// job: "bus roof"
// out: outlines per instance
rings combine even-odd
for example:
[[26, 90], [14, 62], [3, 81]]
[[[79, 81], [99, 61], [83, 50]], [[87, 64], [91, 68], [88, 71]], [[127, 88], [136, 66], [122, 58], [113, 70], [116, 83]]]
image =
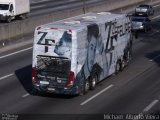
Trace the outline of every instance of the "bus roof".
[[97, 13], [90, 13], [84, 14], [70, 18], [69, 18], [55, 22], [50, 23], [43, 25], [39, 26], [42, 28], [50, 28], [61, 29], [65, 29], [78, 30], [86, 28], [86, 26], [90, 25], [95, 23], [98, 24], [104, 23], [112, 21], [116, 19], [122, 18], [127, 15], [125, 14], [118, 14], [107, 12], [101, 12]]

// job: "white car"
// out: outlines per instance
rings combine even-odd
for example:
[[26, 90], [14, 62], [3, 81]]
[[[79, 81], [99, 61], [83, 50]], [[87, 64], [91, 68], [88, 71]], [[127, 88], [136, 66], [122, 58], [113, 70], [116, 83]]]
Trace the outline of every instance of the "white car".
[[135, 14], [138, 15], [145, 15], [149, 16], [150, 15], [154, 15], [154, 10], [152, 6], [150, 5], [139, 5], [135, 10]]

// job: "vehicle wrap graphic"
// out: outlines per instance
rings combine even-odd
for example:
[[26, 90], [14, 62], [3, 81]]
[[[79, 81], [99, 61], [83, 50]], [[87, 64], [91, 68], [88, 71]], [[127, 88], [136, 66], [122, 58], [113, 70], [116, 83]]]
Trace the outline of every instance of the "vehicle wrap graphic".
[[[66, 84], [70, 77], [70, 72], [74, 72], [74, 83], [73, 88], [76, 88], [72, 91], [67, 91], [76, 93], [74, 90], [82, 91], [84, 87], [85, 82], [89, 77], [94, 75], [94, 74], [98, 75], [98, 80], [100, 81], [107, 77], [115, 72], [115, 68], [117, 61], [123, 59], [125, 52], [131, 49], [131, 26], [129, 18], [122, 18], [118, 20], [116, 19], [109, 22], [103, 23], [104, 24], [99, 24], [94, 21], [86, 21], [86, 27], [79, 31], [68, 29], [40, 29], [35, 32], [34, 44], [33, 51], [33, 64], [32, 66], [37, 68], [37, 73], [41, 77], [40, 80], [45, 80], [50, 81], [49, 86], [55, 88], [59, 88], [61, 85], [61, 88], [65, 88], [65, 84]], [[84, 19], [78, 21], [85, 23]], [[75, 28], [77, 27], [75, 24]], [[64, 90], [65, 92], [68, 90]]]

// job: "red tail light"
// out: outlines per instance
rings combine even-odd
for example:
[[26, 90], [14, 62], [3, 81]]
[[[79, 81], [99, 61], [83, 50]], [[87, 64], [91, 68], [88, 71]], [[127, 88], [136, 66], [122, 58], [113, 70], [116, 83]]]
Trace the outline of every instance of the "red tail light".
[[32, 82], [35, 83], [37, 82], [37, 78], [35, 70], [35, 68], [32, 68]]
[[73, 86], [74, 80], [74, 72], [70, 71], [69, 81], [68, 79], [66, 86], [68, 88]]

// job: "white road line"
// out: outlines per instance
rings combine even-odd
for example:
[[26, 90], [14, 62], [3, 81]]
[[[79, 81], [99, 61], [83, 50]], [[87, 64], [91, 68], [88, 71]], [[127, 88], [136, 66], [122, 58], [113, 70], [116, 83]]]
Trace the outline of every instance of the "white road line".
[[38, 3], [36, 1], [32, 1], [30, 2], [31, 4]]
[[149, 61], [153, 61], [160, 57], [160, 55], [159, 55], [155, 57], [154, 58], [149, 60]]
[[23, 95], [22, 98], [25, 98], [29, 96], [31, 94], [27, 93]]
[[42, 2], [52, 1], [50, 0], [41, 0], [41, 2], [44, 1]]
[[155, 100], [147, 106], [143, 111], [143, 112], [147, 112], [156, 105], [159, 101], [160, 100]]
[[156, 16], [152, 18], [153, 20], [159, 18], [160, 16], [159, 14], [158, 16]]
[[9, 77], [13, 76], [15, 74], [12, 73], [7, 75], [6, 75], [2, 77], [0, 77], [0, 81]]
[[82, 106], [86, 104], [87, 103], [101, 94], [113, 87], [115, 85], [109, 85], [109, 86], [96, 94], [90, 98], [80, 104]]
[[28, 47], [30, 48], [23, 49], [19, 51], [15, 52], [2, 56], [0, 56], [0, 59], [2, 59], [16, 54], [29, 50], [33, 48], [34, 47]]
[[52, 0], [43, 0], [39, 1], [31, 1], [31, 4], [44, 2], [50, 1]]
[[153, 7], [159, 7], [160, 5], [159, 3], [158, 5], [154, 5]]
[[46, 7], [46, 5], [41, 5], [39, 6], [35, 6], [33, 7], [32, 5], [31, 9], [39, 8], [44, 7]]
[[151, 37], [153, 36], [158, 32], [160, 31], [156, 31], [149, 35]]

